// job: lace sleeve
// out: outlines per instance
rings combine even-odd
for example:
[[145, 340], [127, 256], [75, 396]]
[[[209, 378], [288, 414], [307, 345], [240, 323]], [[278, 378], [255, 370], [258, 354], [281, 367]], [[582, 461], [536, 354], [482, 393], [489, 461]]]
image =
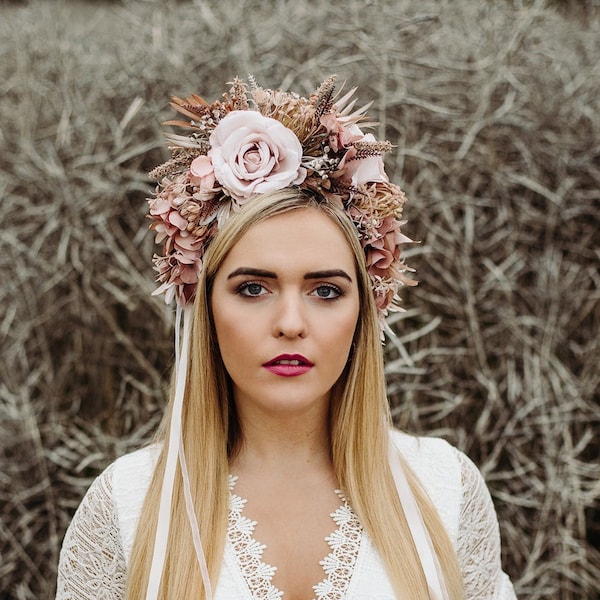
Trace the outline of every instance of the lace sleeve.
[[59, 561], [56, 600], [120, 600], [124, 598], [126, 571], [124, 555], [120, 538], [116, 512], [112, 495], [112, 478], [113, 466], [111, 466], [94, 481], [77, 510], [64, 538]]
[[464, 579], [465, 589], [465, 600], [516, 600], [512, 584], [501, 568], [500, 539], [498, 522], [492, 500], [482, 475], [474, 464], [463, 454], [459, 452], [459, 461], [461, 465], [462, 487], [463, 491], [457, 548], [458, 558]]

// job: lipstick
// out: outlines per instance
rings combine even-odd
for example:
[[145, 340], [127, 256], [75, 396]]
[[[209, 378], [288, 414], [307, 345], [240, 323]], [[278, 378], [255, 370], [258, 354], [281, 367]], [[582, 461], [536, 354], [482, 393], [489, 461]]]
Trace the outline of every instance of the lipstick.
[[307, 359], [301, 355], [296, 354], [290, 355], [286, 354], [282, 354], [263, 364], [263, 367], [273, 374], [284, 377], [294, 377], [302, 375], [311, 370], [314, 365]]

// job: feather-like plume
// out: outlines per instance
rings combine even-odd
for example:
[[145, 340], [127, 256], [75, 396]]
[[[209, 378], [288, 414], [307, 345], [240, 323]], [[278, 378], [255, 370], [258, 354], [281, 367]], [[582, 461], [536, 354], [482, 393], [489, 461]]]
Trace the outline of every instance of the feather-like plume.
[[174, 96], [170, 104], [176, 111], [193, 120], [197, 120], [208, 113], [210, 109], [210, 105], [201, 97], [195, 94], [183, 99]]
[[[345, 109], [347, 112], [346, 104], [347, 106], [348, 101], [352, 99], [352, 106], [357, 100], [352, 98], [358, 88], [354, 87], [348, 91], [345, 95], [338, 99], [337, 97], [335, 100], [335, 104], [340, 114], [344, 114]], [[343, 88], [343, 84], [338, 93], [339, 96]]]
[[172, 148], [173, 158], [150, 171], [149, 176], [151, 180], [160, 181], [164, 178], [183, 173], [189, 169], [189, 164], [195, 157], [200, 155], [201, 151], [198, 149], [188, 149]]
[[249, 106], [246, 93], [247, 89], [246, 84], [242, 80], [237, 77], [236, 76], [231, 84], [232, 86], [230, 92], [232, 101], [235, 107], [235, 110], [249, 110]]
[[333, 105], [333, 96], [335, 89], [335, 85], [336, 75], [331, 75], [321, 84], [311, 98], [311, 100], [315, 107], [315, 113], [317, 120], [324, 114], [329, 111], [330, 111]]
[[171, 144], [179, 148], [192, 149], [196, 149], [204, 151], [203, 153], [206, 153], [210, 147], [209, 141], [204, 137], [197, 137], [193, 135], [189, 136], [185, 136], [171, 133], [165, 133], [164, 138]]
[[382, 154], [391, 150], [394, 146], [388, 141], [358, 141], [353, 144], [353, 146], [357, 151], [355, 155], [352, 159], [353, 160], [363, 159], [368, 157], [382, 155]]

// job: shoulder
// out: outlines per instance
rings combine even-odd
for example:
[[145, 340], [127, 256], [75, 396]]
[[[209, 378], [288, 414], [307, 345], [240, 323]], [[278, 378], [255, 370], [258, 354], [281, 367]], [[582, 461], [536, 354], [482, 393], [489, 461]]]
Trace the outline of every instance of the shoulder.
[[103, 514], [108, 521], [114, 516], [113, 487], [114, 462], [107, 467], [94, 479], [84, 495], [74, 516], [74, 521], [83, 519], [95, 514]]
[[83, 506], [99, 503], [117, 505], [114, 507], [118, 510], [118, 501], [123, 494], [139, 491], [146, 491], [153, 473], [160, 450], [160, 445], [152, 445], [119, 457], [106, 467], [92, 482], [82, 501]]
[[65, 545], [72, 538], [76, 545], [80, 544], [82, 535], [86, 535], [99, 540], [106, 540], [110, 538], [111, 545], [117, 545], [126, 564], [132, 547], [139, 518], [161, 446], [153, 445], [122, 456], [109, 465], [92, 483], [79, 506], [65, 538]]
[[514, 600], [515, 596], [511, 581], [501, 569], [499, 527], [491, 496], [481, 473], [476, 465], [463, 453], [443, 439], [411, 436], [394, 430], [392, 436], [393, 443], [420, 481], [439, 514], [457, 553], [457, 557], [464, 577], [466, 598], [487, 598]]
[[116, 459], [109, 467], [113, 473], [113, 477], [114, 487], [118, 488], [122, 486], [143, 486], [152, 474], [161, 449], [160, 444], [154, 444], [124, 455]]
[[121, 598], [125, 583], [125, 564], [113, 493], [114, 463], [95, 479], [83, 498], [65, 534], [61, 549], [58, 568], [57, 589], [57, 600], [95, 597], [95, 593], [109, 580], [111, 589], [107, 589], [106, 598]]
[[398, 449], [406, 460], [410, 462], [428, 462], [441, 459], [445, 462], [452, 463], [458, 461], [458, 454], [462, 454], [459, 450], [442, 438], [434, 437], [413, 436], [398, 430], [392, 430], [391, 435], [394, 446]]
[[138, 522], [147, 492], [149, 488], [161, 447], [155, 444], [125, 455], [117, 459], [109, 468], [112, 472], [112, 495], [123, 547], [126, 559], [128, 559], [133, 543]]
[[397, 430], [392, 430], [392, 438], [394, 445], [420, 478], [425, 477], [429, 474], [446, 483], [458, 483], [460, 488], [466, 493], [486, 485], [479, 469], [467, 455], [445, 440], [437, 437], [425, 437], [413, 436]]
[[463, 476], [464, 462], [468, 462], [476, 471], [476, 468], [462, 452], [441, 438], [412, 436], [402, 432], [394, 430], [392, 434], [392, 441], [394, 445], [418, 479], [434, 505], [444, 524], [452, 542], [456, 545], [458, 538], [461, 512], [464, 501]]
[[455, 488], [458, 492], [462, 486], [462, 478], [463, 462], [469, 462], [476, 469], [466, 456], [456, 448], [442, 438], [413, 436], [393, 429], [391, 436], [393, 444], [425, 487], [435, 483], [451, 488]]

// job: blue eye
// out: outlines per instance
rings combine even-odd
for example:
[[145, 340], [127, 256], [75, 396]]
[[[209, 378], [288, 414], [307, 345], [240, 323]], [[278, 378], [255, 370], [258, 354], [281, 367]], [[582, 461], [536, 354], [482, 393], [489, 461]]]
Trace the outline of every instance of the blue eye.
[[266, 290], [262, 284], [254, 282], [246, 282], [238, 287], [237, 292], [243, 296], [252, 297], [257, 297], [265, 294]]
[[321, 285], [317, 287], [314, 291], [315, 295], [322, 299], [329, 300], [336, 299], [342, 295], [342, 291], [336, 286], [329, 284], [327, 285]]

